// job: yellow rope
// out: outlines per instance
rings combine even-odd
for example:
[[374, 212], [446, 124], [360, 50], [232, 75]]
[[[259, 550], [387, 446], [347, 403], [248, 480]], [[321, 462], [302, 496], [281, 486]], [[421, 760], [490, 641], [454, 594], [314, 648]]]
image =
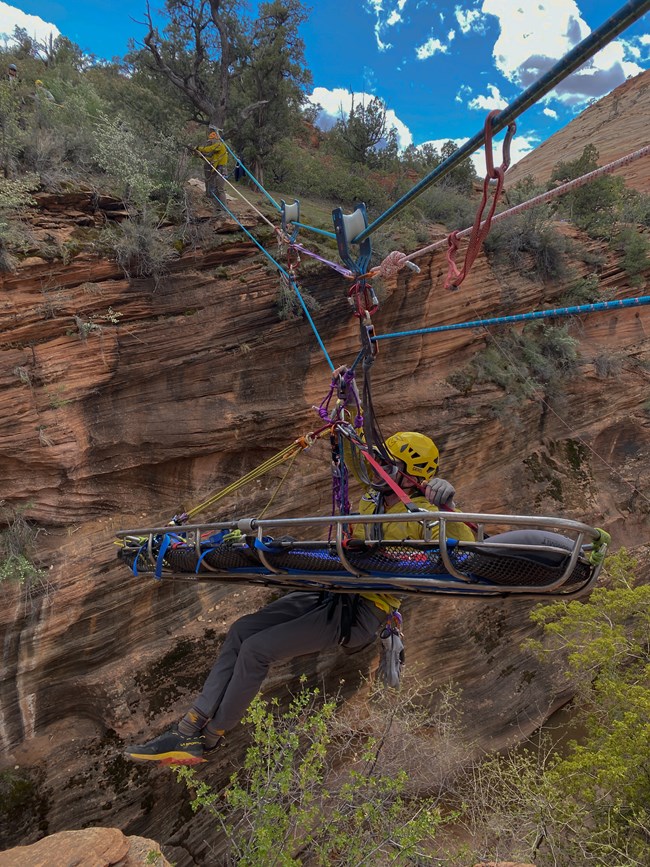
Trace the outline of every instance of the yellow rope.
[[315, 440], [329, 434], [329, 428], [317, 433], [311, 433], [300, 437], [284, 449], [262, 463], [234, 482], [228, 485], [206, 500], [187, 512], [188, 518], [191, 518], [201, 511], [205, 510], [228, 495], [233, 493], [248, 483], [256, 479], [290, 459], [295, 457], [299, 453], [312, 445]]
[[288, 476], [299, 453], [297, 450], [291, 459], [287, 468], [280, 481], [276, 487], [272, 495], [267, 504], [257, 517], [262, 518], [271, 506], [275, 498]]

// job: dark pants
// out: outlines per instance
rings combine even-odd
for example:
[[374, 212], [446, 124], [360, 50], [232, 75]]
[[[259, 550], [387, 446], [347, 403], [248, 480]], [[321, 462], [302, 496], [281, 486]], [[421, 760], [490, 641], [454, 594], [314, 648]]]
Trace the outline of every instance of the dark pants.
[[216, 195], [220, 202], [224, 205], [226, 204], [226, 186], [224, 178], [220, 171], [207, 163], [204, 164], [204, 173], [206, 190], [206, 194], [215, 207], [221, 207], [214, 197]]
[[[241, 719], [260, 688], [271, 664], [334, 647], [341, 642], [341, 605], [333, 609], [316, 593], [298, 591], [291, 593], [255, 612], [239, 619], [231, 626], [217, 659], [193, 707], [209, 720], [210, 729], [226, 731], [233, 728]], [[376, 638], [386, 616], [372, 603], [361, 598], [346, 650], [360, 649], [368, 645]]]

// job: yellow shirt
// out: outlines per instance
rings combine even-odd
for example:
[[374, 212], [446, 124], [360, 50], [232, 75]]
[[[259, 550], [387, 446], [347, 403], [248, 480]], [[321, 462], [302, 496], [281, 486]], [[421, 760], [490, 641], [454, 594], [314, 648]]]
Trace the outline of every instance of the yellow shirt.
[[[414, 520], [403, 522], [388, 522], [381, 524], [372, 524], [370, 528], [380, 528], [381, 538], [390, 541], [398, 541], [404, 539], [424, 539], [424, 523]], [[379, 608], [387, 613], [394, 609], [399, 608], [400, 600], [391, 594], [362, 592], [358, 595], [372, 602]], [[465, 524], [458, 522], [450, 522], [446, 524], [447, 537], [465, 541], [474, 541], [475, 537], [471, 529]], [[369, 489], [359, 503], [359, 512], [363, 515], [377, 514], [376, 510], [379, 502], [379, 495]], [[437, 507], [429, 503], [424, 496], [416, 496], [410, 498], [413, 504], [427, 511], [432, 512], [438, 511]], [[406, 506], [399, 500], [385, 510], [385, 514], [401, 514], [406, 512]], [[364, 524], [355, 524], [353, 530], [353, 537], [359, 539], [365, 539]], [[431, 526], [431, 540], [439, 539], [439, 525], [435, 524]]]

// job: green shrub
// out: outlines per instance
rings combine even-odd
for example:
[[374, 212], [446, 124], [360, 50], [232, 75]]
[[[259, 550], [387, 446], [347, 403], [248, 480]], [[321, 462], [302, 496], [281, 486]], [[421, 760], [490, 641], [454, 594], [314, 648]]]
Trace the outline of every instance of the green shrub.
[[0, 272], [13, 270], [16, 264], [15, 254], [26, 251], [29, 247], [32, 239], [31, 231], [21, 217], [21, 213], [28, 205], [33, 204], [31, 193], [38, 185], [38, 179], [35, 175], [31, 174], [19, 178], [9, 179], [0, 177]]
[[600, 289], [600, 281], [599, 277], [595, 272], [587, 276], [582, 277], [574, 281], [563, 294], [560, 300], [561, 306], [576, 306], [594, 303], [602, 300], [602, 293]]
[[199, 780], [192, 769], [180, 768], [176, 772], [193, 794], [192, 808], [208, 810], [228, 838], [230, 862], [245, 867], [310, 864], [328, 867], [385, 863], [400, 865], [413, 864], [420, 843], [433, 837], [442, 820], [440, 812], [428, 798], [412, 803], [402, 795], [407, 781], [405, 771], [384, 775], [374, 772], [381, 743], [361, 735], [342, 749], [333, 733], [337, 702], [320, 700], [318, 690], [302, 690], [283, 715], [257, 697], [243, 722], [253, 728], [253, 739], [242, 768], [233, 775], [227, 788], [221, 795]]
[[[284, 320], [290, 320], [304, 317], [304, 311], [296, 292], [286, 276], [280, 272], [278, 272], [279, 283], [276, 298], [276, 306], [279, 319]], [[301, 296], [307, 309], [310, 313], [317, 312], [320, 308], [320, 304], [310, 293], [299, 287]]]
[[40, 531], [27, 521], [22, 510], [9, 507], [4, 502], [0, 502], [0, 520], [6, 525], [4, 529], [0, 531], [0, 585], [10, 582], [18, 584], [27, 589], [45, 580], [45, 571], [34, 564], [37, 537]]
[[101, 239], [102, 245], [113, 253], [118, 263], [128, 278], [141, 278], [152, 277], [157, 285], [167, 272], [167, 267], [172, 260], [178, 257], [171, 234], [161, 232], [157, 219], [149, 208], [142, 214], [135, 214], [131, 218], [109, 227], [102, 234]]
[[487, 347], [476, 355], [465, 368], [449, 376], [446, 381], [460, 392], [468, 394], [476, 383], [491, 382], [506, 391], [511, 402], [519, 403], [540, 393], [553, 396], [560, 392], [563, 380], [575, 371], [578, 359], [577, 341], [568, 334], [568, 325], [556, 326], [540, 322], [534, 322], [525, 325], [521, 333], [509, 328], [489, 334]]
[[491, 261], [497, 261], [500, 267], [509, 266], [526, 275], [546, 281], [557, 280], [565, 275], [567, 244], [566, 240], [547, 219], [548, 212], [543, 206], [508, 219], [493, 226], [484, 243], [484, 248]]
[[634, 228], [628, 227], [621, 230], [616, 240], [616, 247], [623, 253], [622, 266], [630, 279], [631, 285], [635, 287], [643, 287], [646, 281], [645, 276], [650, 270], [650, 246], [646, 237]]

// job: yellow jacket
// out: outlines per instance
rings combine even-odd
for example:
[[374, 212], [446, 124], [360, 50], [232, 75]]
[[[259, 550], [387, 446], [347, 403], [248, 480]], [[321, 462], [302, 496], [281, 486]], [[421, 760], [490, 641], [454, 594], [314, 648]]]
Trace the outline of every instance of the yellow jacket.
[[208, 159], [211, 165], [215, 168], [221, 167], [227, 165], [228, 159], [228, 152], [225, 144], [221, 141], [209, 141], [207, 144], [199, 146], [196, 149]]
[[[377, 537], [371, 534], [371, 538], [381, 538], [388, 541], [398, 541], [402, 539], [420, 540], [424, 538], [424, 528], [422, 522], [418, 522], [415, 518], [411, 521], [401, 522], [388, 522], [369, 526], [381, 528], [381, 536]], [[475, 541], [474, 535], [468, 525], [458, 522], [448, 522], [446, 526], [447, 537], [464, 541]], [[369, 488], [359, 504], [359, 514], [364, 515], [381, 514], [377, 510], [380, 500], [378, 493]], [[415, 506], [429, 512], [435, 512], [439, 510], [436, 506], [429, 503], [423, 494], [409, 497]], [[386, 515], [406, 513], [406, 506], [399, 500], [384, 511]], [[353, 530], [353, 538], [365, 539], [364, 524], [355, 524]], [[439, 526], [435, 523], [431, 528], [430, 538], [436, 541], [439, 537]]]
[[[424, 523], [416, 521], [414, 515], [414, 520], [402, 522], [389, 522], [370, 525], [370, 538], [379, 538], [389, 541], [398, 541], [402, 539], [422, 540], [424, 536]], [[381, 495], [369, 487], [359, 503], [359, 515], [381, 514], [401, 514], [407, 511], [405, 505], [399, 500], [383, 512], [377, 512], [381, 502]], [[378, 608], [387, 613], [400, 607], [400, 599], [390, 594], [361, 592], [361, 596], [375, 604]], [[447, 537], [470, 542], [475, 540], [473, 532], [466, 524], [458, 522], [448, 522], [446, 526]], [[423, 495], [409, 497], [414, 505], [429, 512], [439, 511], [436, 506], [432, 505]], [[365, 539], [365, 525], [358, 523], [353, 526], [353, 538]], [[439, 538], [439, 524], [432, 524], [430, 536], [433, 541]]]

